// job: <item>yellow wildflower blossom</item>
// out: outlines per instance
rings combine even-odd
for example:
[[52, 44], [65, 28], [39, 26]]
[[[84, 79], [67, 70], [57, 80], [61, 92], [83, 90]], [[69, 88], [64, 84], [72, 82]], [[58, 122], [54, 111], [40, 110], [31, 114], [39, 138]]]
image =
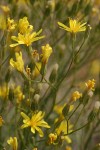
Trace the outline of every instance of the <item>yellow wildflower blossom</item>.
[[25, 94], [24, 96], [21, 90], [21, 88], [22, 87], [18, 86], [14, 89], [14, 94], [18, 104], [22, 103], [20, 102], [25, 98]]
[[73, 92], [73, 93], [71, 97], [71, 100], [74, 101], [75, 101], [80, 98], [82, 97], [82, 93], [80, 93], [77, 91]]
[[94, 91], [95, 81], [93, 78], [92, 80], [88, 80], [85, 84], [88, 90], [93, 91]]
[[18, 150], [18, 145], [17, 138], [15, 137], [10, 137], [8, 141], [7, 139], [7, 143], [12, 146], [13, 150]]
[[73, 149], [69, 146], [67, 146], [65, 150], [71, 150]]
[[44, 136], [43, 131], [39, 128], [41, 127], [50, 128], [50, 127], [47, 122], [46, 122], [43, 120], [44, 114], [42, 111], [39, 111], [39, 112], [32, 115], [31, 120], [25, 113], [21, 112], [22, 117], [24, 118], [23, 123], [25, 123], [21, 126], [22, 130], [24, 128], [31, 127], [31, 132], [34, 133], [35, 133], [35, 131], [36, 129], [39, 133], [40, 137], [43, 137]]
[[[60, 124], [58, 128], [57, 127], [56, 132], [58, 136], [62, 133], [67, 134], [67, 124], [66, 120], [63, 120]], [[68, 137], [70, 136], [62, 136], [61, 138], [67, 142], [67, 143], [71, 143], [72, 142], [70, 138]], [[72, 132], [73, 125], [69, 123], [68, 124], [68, 133]]]
[[29, 78], [31, 74], [31, 69], [27, 66], [26, 68], [26, 72], [28, 76]]
[[3, 125], [4, 121], [1, 115], [0, 117], [0, 127]]
[[9, 47], [14, 47], [18, 45], [25, 44], [27, 46], [29, 46], [34, 42], [43, 38], [45, 37], [43, 36], [38, 36], [42, 31], [42, 29], [40, 30], [36, 33], [36, 32], [31, 33], [27, 33], [23, 35], [23, 34], [18, 33], [18, 34], [17, 38], [16, 36], [12, 36], [11, 39], [17, 42], [17, 43], [9, 45], [11, 46]]
[[20, 33], [23, 34], [27, 33], [32, 32], [33, 28], [33, 26], [28, 24], [30, 23], [28, 22], [27, 17], [23, 17], [25, 18], [20, 19], [18, 24], [18, 28]]
[[48, 144], [55, 144], [55, 142], [57, 139], [57, 134], [55, 133], [50, 133], [48, 137], [49, 137]]
[[[54, 107], [54, 111], [58, 113], [60, 116], [62, 113], [62, 111], [66, 104], [62, 105], [57, 105]], [[73, 110], [74, 109], [74, 105], [70, 105], [69, 112]]]
[[10, 8], [9, 7], [4, 5], [0, 5], [0, 8], [6, 13], [10, 12]]
[[62, 23], [60, 22], [58, 22], [58, 26], [59, 25], [61, 29], [63, 29], [67, 31], [75, 34], [75, 33], [85, 31], [86, 29], [86, 25], [85, 27], [86, 23], [81, 24], [81, 22], [78, 22], [78, 21], [74, 19], [73, 21], [73, 19], [69, 19], [69, 27], [68, 27]]
[[33, 60], [36, 62], [39, 60], [39, 52], [38, 54], [37, 50], [33, 50], [32, 55]]
[[6, 19], [4, 15], [0, 13], [0, 29], [5, 30], [6, 28]]
[[38, 150], [36, 147], [31, 150]]
[[50, 56], [52, 52], [52, 47], [48, 44], [44, 45], [46, 46], [42, 46], [42, 55], [41, 53], [42, 61], [41, 59], [42, 63], [46, 64], [47, 63]]
[[33, 77], [38, 77], [36, 76], [40, 75], [41, 66], [41, 62], [37, 62], [33, 71]]
[[1, 98], [6, 99], [7, 98], [9, 93], [9, 89], [7, 85], [6, 84], [2, 84], [4, 85], [0, 86], [0, 97], [3, 97]]
[[23, 72], [24, 68], [24, 63], [22, 57], [22, 53], [21, 52], [19, 53], [16, 52], [15, 54], [16, 58], [16, 61], [14, 61], [11, 57], [10, 61], [10, 65], [18, 70], [18, 71]]
[[13, 31], [15, 29], [16, 25], [17, 25], [13, 19], [9, 19], [11, 18], [9, 16], [7, 19], [7, 30], [9, 31]]

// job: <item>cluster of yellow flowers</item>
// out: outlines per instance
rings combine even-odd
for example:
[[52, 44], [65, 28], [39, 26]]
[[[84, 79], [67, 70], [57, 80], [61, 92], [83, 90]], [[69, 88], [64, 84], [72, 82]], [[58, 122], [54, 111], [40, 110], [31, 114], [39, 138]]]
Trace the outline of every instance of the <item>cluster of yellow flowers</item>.
[[43, 38], [45, 37], [43, 36], [38, 36], [42, 31], [42, 29], [37, 32], [32, 32], [33, 30], [33, 26], [29, 24], [28, 19], [27, 21], [27, 17], [23, 17], [25, 18], [19, 20], [18, 27], [19, 32], [17, 37], [15, 36], [10, 37], [13, 38], [11, 39], [17, 42], [17, 43], [9, 45], [11, 46], [9, 47], [14, 47], [19, 45], [22, 44], [26, 44], [24, 45], [29, 46], [34, 42]]
[[[36, 33], [37, 32], [32, 32], [33, 30], [33, 26], [29, 24], [28, 19], [27, 21], [27, 17], [23, 17], [25, 18], [20, 19], [17, 26], [18, 26], [18, 32], [19, 30], [18, 37], [14, 36], [11, 37], [13, 40], [18, 42], [19, 43], [11, 44], [10, 47], [14, 47], [19, 45], [22, 44], [29, 46], [31, 46], [32, 43], [45, 37], [43, 36], [39, 36], [41, 37], [37, 36], [43, 31], [41, 29], [40, 31]], [[35, 67], [32, 73], [33, 77], [37, 77], [40, 73], [40, 71], [42, 67], [42, 65], [46, 65], [50, 56], [52, 52], [52, 49], [50, 45], [49, 44], [45, 44], [47, 45], [41, 47], [42, 51], [42, 53], [40, 56], [39, 54], [36, 49], [35, 51], [34, 49], [31, 53], [33, 61], [34, 59]], [[22, 73], [25, 72], [24, 67], [24, 62], [22, 56], [22, 52], [15, 52], [16, 61], [14, 61], [12, 57], [10, 60], [10, 65], [15, 68], [20, 72]], [[15, 21], [8, 19], [9, 22], [9, 30], [15, 27], [15, 25], [13, 25], [13, 22]], [[28, 73], [28, 68], [29, 70], [30, 68], [27, 67], [26, 69], [26, 73]], [[12, 24], [11, 27], [10, 24], [11, 24]], [[31, 72], [31, 70], [30, 70], [30, 74]]]

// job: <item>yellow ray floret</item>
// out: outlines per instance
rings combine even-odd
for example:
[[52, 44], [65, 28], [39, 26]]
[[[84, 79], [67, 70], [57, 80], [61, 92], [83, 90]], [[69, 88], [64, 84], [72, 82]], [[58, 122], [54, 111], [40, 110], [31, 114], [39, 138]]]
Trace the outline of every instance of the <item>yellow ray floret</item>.
[[42, 55], [41, 53], [42, 61], [41, 59], [42, 63], [46, 64], [47, 63], [49, 58], [52, 53], [52, 47], [48, 44], [44, 45], [46, 46], [42, 46]]
[[13, 150], [18, 150], [18, 142], [16, 137], [10, 137], [8, 141], [7, 139], [7, 143], [12, 146]]
[[69, 19], [69, 27], [60, 22], [58, 22], [58, 24], [60, 27], [60, 28], [72, 33], [74, 33], [81, 32], [86, 30], [86, 25], [85, 27], [86, 23], [81, 24], [81, 22], [76, 21], [78, 20]]
[[15, 54], [16, 58], [16, 61], [14, 61], [11, 57], [10, 61], [10, 65], [18, 70], [18, 71], [23, 72], [24, 68], [24, 63], [22, 57], [22, 53], [21, 52], [19, 53], [16, 52]]
[[94, 91], [95, 90], [94, 86], [95, 88], [95, 80], [93, 78], [92, 80], [88, 80], [85, 84], [88, 90], [90, 90]]
[[35, 133], [35, 130], [39, 133], [40, 137], [44, 137], [42, 136], [44, 135], [42, 129], [41, 131], [40, 127], [50, 128], [50, 127], [47, 122], [46, 122], [43, 120], [44, 114], [42, 111], [39, 111], [39, 112], [32, 115], [31, 120], [25, 113], [21, 112], [21, 116], [24, 118], [23, 123], [25, 123], [21, 126], [22, 130], [24, 128], [31, 127], [31, 132], [34, 133]]

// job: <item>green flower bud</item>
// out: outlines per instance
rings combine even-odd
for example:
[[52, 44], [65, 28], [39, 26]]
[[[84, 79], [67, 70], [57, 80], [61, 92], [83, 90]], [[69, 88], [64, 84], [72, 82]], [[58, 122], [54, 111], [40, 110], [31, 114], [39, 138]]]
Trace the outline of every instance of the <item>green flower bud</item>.
[[58, 64], [55, 64], [49, 78], [49, 81], [52, 83], [56, 82], [55, 81], [57, 76]]

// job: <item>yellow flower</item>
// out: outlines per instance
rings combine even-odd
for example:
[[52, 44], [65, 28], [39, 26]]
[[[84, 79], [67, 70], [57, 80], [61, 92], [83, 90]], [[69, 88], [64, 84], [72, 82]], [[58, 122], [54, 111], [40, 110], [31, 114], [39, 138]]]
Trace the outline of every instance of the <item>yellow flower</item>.
[[42, 32], [42, 29], [40, 30], [36, 33], [36, 32], [31, 33], [27, 33], [23, 35], [23, 34], [18, 33], [18, 37], [14, 36], [11, 37], [12, 39], [13, 40], [17, 42], [17, 43], [9, 45], [11, 46], [9, 47], [14, 47], [18, 45], [25, 44], [27, 46], [29, 46], [34, 42], [43, 38], [45, 37], [43, 36], [39, 36], [41, 37], [37, 36]]
[[7, 143], [12, 146], [13, 150], [17, 150], [18, 149], [18, 145], [17, 138], [15, 137], [12, 138], [11, 136], [9, 140], [7, 140]]
[[31, 69], [27, 66], [26, 68], [26, 72], [29, 77], [30, 77], [31, 73]]
[[[54, 111], [57, 112], [60, 116], [62, 113], [62, 111], [66, 104], [62, 105], [61, 107], [61, 105], [57, 105], [54, 107]], [[73, 110], [74, 109], [74, 105], [70, 105], [69, 112]]]
[[40, 137], [44, 137], [42, 136], [44, 135], [42, 129], [41, 131], [40, 127], [50, 128], [50, 127], [47, 122], [46, 122], [43, 120], [44, 114], [42, 111], [39, 111], [39, 112], [32, 115], [31, 120], [25, 113], [21, 112], [22, 117], [24, 118], [23, 123], [25, 123], [21, 126], [22, 130], [24, 128], [31, 127], [31, 132], [34, 133], [35, 133], [35, 131], [36, 129], [39, 133]]
[[0, 97], [6, 100], [6, 98], [7, 98], [9, 93], [9, 89], [7, 85], [6, 84], [2, 84], [4, 85], [0, 86]]
[[4, 5], [0, 5], [0, 8], [6, 13], [10, 12], [10, 8], [9, 7]]
[[39, 52], [38, 54], [37, 50], [33, 50], [32, 55], [33, 60], [36, 62], [39, 60]]
[[[67, 124], [66, 120], [63, 120], [60, 124], [58, 128], [57, 127], [56, 132], [58, 136], [62, 133], [67, 134]], [[70, 138], [68, 137], [70, 136], [62, 136], [62, 138], [64, 141], [65, 139], [67, 143], [71, 143], [72, 142]], [[72, 132], [73, 125], [69, 123], [68, 124], [68, 133]]]
[[18, 86], [14, 89], [14, 94], [18, 104], [22, 103], [20, 102], [25, 98], [25, 94], [24, 96], [21, 90], [21, 88], [22, 87]]
[[86, 30], [86, 25], [85, 27], [86, 23], [81, 24], [81, 22], [76, 21], [78, 20], [69, 19], [69, 27], [68, 27], [62, 23], [60, 22], [58, 22], [58, 24], [60, 27], [60, 28], [72, 33], [74, 33], [81, 32]]
[[0, 127], [3, 125], [4, 121], [1, 115], [0, 117]]
[[41, 62], [37, 62], [33, 71], [33, 76], [34, 78], [38, 76], [39, 75], [40, 75], [41, 66]]
[[15, 54], [16, 58], [16, 61], [14, 61], [11, 57], [10, 61], [10, 65], [18, 70], [18, 71], [23, 72], [24, 68], [24, 63], [22, 57], [22, 53], [21, 52], [19, 53], [16, 52]]
[[93, 78], [92, 80], [88, 80], [85, 84], [88, 90], [93, 91], [94, 91], [95, 81]]
[[80, 98], [82, 97], [82, 93], [79, 93], [78, 91], [74, 91], [76, 92], [73, 92], [71, 99], [71, 100], [75, 101]]
[[49, 137], [48, 144], [55, 144], [55, 142], [57, 139], [57, 134], [55, 133], [50, 133], [48, 137]]
[[28, 19], [27, 21], [27, 17], [23, 17], [25, 18], [19, 20], [18, 27], [19, 31], [18, 36], [13, 36], [11, 37], [12, 39], [13, 40], [17, 42], [18, 43], [11, 44], [10, 47], [14, 47], [21, 44], [26, 44], [24, 45], [29, 46], [34, 42], [43, 38], [45, 37], [43, 36], [39, 36], [39, 35], [42, 31], [42, 29], [37, 32], [32, 32], [33, 30], [33, 26], [29, 24]]
[[23, 34], [27, 33], [32, 32], [33, 28], [33, 26], [31, 25], [29, 25], [29, 23], [27, 19], [27, 17], [23, 17], [25, 18], [20, 19], [18, 25], [19, 31], [22, 35]]
[[11, 18], [9, 16], [7, 19], [7, 30], [10, 31], [14, 30], [16, 26], [17, 25], [13, 19], [9, 19]]
[[71, 150], [73, 149], [69, 146], [67, 146], [65, 150]]
[[50, 56], [52, 52], [52, 47], [48, 44], [44, 45], [46, 46], [42, 46], [42, 55], [41, 53], [42, 61], [41, 59], [42, 63], [46, 64], [47, 63]]

